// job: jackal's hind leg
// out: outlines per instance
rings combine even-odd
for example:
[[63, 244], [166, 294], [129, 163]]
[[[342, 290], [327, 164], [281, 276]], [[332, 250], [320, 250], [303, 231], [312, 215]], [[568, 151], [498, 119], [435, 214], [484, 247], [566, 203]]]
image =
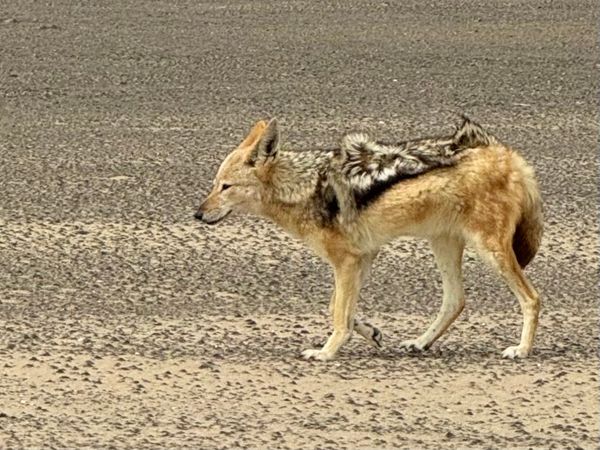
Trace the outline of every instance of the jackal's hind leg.
[[409, 340], [402, 342], [400, 346], [410, 351], [421, 351], [426, 350], [439, 338], [458, 316], [464, 308], [464, 295], [462, 279], [462, 255], [464, 247], [464, 242], [458, 238], [447, 236], [431, 239], [431, 247], [438, 267], [441, 273], [443, 288], [443, 296], [442, 305], [435, 319], [424, 334], [416, 339]]
[[538, 294], [529, 281], [523, 273], [514, 253], [510, 242], [503, 245], [500, 243], [492, 247], [489, 243], [486, 249], [482, 246], [478, 246], [477, 250], [494, 269], [499, 273], [513, 293], [519, 301], [521, 307], [523, 318], [523, 326], [519, 345], [507, 347], [502, 353], [502, 357], [511, 359], [527, 357], [531, 351], [538, 323], [541, 304], [540, 299]]

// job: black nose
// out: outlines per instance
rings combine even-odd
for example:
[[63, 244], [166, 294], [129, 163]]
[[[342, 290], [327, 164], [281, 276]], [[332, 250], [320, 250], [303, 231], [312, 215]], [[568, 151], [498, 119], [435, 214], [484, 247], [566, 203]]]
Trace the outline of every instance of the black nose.
[[194, 218], [198, 220], [203, 220], [203, 214], [200, 210], [198, 211], [194, 214]]

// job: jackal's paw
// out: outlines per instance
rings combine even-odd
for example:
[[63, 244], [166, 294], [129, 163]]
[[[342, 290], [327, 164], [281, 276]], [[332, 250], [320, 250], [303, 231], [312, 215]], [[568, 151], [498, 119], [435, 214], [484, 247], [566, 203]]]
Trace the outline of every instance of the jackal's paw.
[[356, 323], [354, 329], [359, 334], [366, 340], [368, 344], [376, 348], [380, 349], [382, 348], [383, 336], [382, 332], [378, 328], [366, 323]]
[[502, 356], [504, 358], [508, 358], [512, 359], [519, 358], [524, 358], [528, 356], [529, 352], [527, 350], [520, 346], [512, 346], [507, 348], [503, 351]]
[[412, 353], [419, 353], [425, 351], [428, 347], [420, 342], [419, 341], [418, 339], [414, 339], [410, 340], [406, 340], [400, 343], [400, 348], [402, 348]]
[[383, 335], [381, 331], [377, 328], [376, 327], [372, 327], [372, 335], [370, 340], [369, 341], [370, 344], [377, 348], [382, 348]]
[[328, 353], [321, 350], [313, 349], [309, 349], [302, 352], [302, 355], [304, 359], [311, 360], [311, 359], [324, 361], [328, 360], [333, 359], [334, 355]]

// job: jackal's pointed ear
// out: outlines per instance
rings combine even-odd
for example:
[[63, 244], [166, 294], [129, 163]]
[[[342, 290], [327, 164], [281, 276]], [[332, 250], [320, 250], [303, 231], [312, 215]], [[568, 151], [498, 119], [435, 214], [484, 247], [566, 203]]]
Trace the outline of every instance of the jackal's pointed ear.
[[254, 125], [248, 134], [240, 145], [240, 147], [250, 147], [254, 145], [258, 140], [267, 126], [267, 121], [261, 120]]
[[279, 133], [276, 119], [272, 118], [269, 122], [259, 138], [255, 148], [252, 153], [249, 162], [253, 163], [260, 162], [265, 162], [270, 159], [274, 159], [277, 155], [279, 144]]

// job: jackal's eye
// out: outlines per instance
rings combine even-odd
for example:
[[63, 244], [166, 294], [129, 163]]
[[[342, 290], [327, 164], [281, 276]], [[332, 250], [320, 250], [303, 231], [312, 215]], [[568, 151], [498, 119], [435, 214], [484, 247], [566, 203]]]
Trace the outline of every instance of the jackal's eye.
[[232, 187], [232, 185], [228, 184], [223, 184], [222, 187], [222, 191], [224, 191]]

